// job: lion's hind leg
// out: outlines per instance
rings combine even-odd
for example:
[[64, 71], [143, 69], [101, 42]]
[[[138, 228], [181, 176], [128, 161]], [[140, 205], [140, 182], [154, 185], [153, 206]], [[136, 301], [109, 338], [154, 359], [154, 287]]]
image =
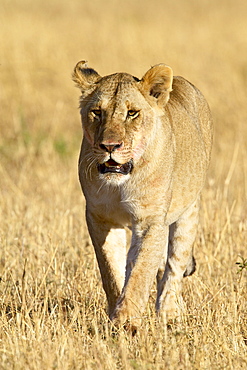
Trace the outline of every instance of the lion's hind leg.
[[157, 311], [165, 321], [179, 317], [184, 309], [184, 305], [181, 293], [183, 277], [191, 275], [195, 270], [195, 260], [193, 254], [193, 245], [197, 232], [199, 208], [199, 199], [196, 202], [192, 204], [174, 224], [170, 227], [170, 231], [168, 252], [168, 256], [164, 273], [162, 278], [158, 284], [158, 288], [156, 306]]
[[194, 256], [192, 252], [192, 254], [191, 257], [190, 257], [185, 271], [183, 275], [183, 277], [191, 276], [195, 271], [196, 269], [196, 261]]

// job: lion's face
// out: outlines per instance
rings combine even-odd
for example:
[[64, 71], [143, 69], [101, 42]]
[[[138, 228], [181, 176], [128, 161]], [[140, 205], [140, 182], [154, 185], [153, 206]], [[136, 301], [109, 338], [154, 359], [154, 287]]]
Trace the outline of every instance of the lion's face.
[[[158, 75], [153, 73], [152, 69], [148, 71], [141, 81], [131, 75], [124, 73], [119, 73], [101, 78], [95, 71], [86, 67], [80, 63], [75, 68], [73, 77], [76, 82], [82, 89], [82, 96], [80, 100], [80, 110], [84, 135], [90, 147], [89, 158], [85, 158], [86, 161], [93, 163], [97, 166], [99, 174], [108, 179], [112, 177], [116, 177], [120, 178], [131, 173], [135, 165], [142, 157], [149, 140], [152, 136], [156, 128], [155, 122], [163, 112], [159, 107], [162, 99], [162, 105], [168, 101], [172, 78], [171, 71], [169, 67], [162, 65], [162, 71], [163, 75], [161, 76], [160, 66], [155, 67], [160, 69]], [[169, 85], [167, 81], [169, 74]], [[167, 86], [164, 88], [165, 82]]]
[[140, 159], [145, 148], [148, 139], [144, 133], [150, 132], [154, 116], [153, 110], [147, 102], [137, 87], [137, 83], [131, 75], [115, 75], [102, 81], [100, 85], [95, 88], [94, 92], [84, 99], [81, 100], [81, 113], [82, 123], [86, 138], [92, 147], [92, 151], [97, 162], [98, 169], [101, 174], [112, 173], [123, 175], [130, 173], [133, 167], [134, 163]]

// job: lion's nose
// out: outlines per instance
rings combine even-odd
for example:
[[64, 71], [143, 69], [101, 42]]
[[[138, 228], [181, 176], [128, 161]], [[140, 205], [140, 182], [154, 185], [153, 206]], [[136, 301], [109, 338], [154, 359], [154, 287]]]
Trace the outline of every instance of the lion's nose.
[[107, 152], [111, 153], [118, 149], [120, 149], [123, 145], [122, 141], [121, 143], [101, 143], [99, 146], [101, 149]]

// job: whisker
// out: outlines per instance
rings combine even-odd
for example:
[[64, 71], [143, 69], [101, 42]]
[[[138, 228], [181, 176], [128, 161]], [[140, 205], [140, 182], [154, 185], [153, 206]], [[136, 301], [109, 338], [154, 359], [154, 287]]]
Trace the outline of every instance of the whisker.
[[97, 189], [97, 194], [99, 194], [99, 193], [105, 184], [103, 181], [102, 182], [98, 190]]
[[91, 163], [90, 161], [87, 167], [86, 176], [88, 176], [88, 177], [91, 181], [92, 177], [92, 172], [93, 166], [97, 163], [97, 159], [96, 158], [92, 158]]

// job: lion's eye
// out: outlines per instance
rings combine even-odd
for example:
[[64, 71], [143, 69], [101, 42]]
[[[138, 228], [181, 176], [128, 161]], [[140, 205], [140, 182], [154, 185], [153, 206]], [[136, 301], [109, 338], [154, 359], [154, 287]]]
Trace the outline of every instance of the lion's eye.
[[95, 109], [91, 111], [94, 116], [96, 117], [100, 117], [101, 115], [101, 110], [99, 109]]
[[133, 110], [128, 110], [127, 116], [133, 119], [134, 118], [135, 118], [139, 115], [139, 111]]

